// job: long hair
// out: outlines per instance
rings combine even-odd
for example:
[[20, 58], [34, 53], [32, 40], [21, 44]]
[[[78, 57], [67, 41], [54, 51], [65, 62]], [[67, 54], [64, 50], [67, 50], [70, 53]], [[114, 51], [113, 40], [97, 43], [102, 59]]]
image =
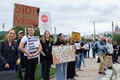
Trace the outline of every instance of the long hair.
[[57, 38], [57, 42], [62, 42], [61, 37], [61, 35], [64, 35], [61, 33], [59, 33]]
[[48, 32], [49, 34], [49, 41], [51, 44], [52, 40], [52, 39], [49, 31], [46, 31], [45, 31], [43, 36], [42, 37], [42, 42], [45, 43], [46, 43], [46, 41], [45, 37], [46, 39], [45, 34]]
[[[14, 29], [10, 29], [10, 30], [9, 29], [5, 38], [6, 39], [8, 39], [9, 32], [12, 31], [16, 32], [15, 31]], [[15, 36], [16, 38], [16, 33]]]
[[[72, 45], [74, 44], [74, 42], [71, 37], [68, 42], [70, 42], [68, 43]], [[71, 43], [72, 40], [72, 44]]]

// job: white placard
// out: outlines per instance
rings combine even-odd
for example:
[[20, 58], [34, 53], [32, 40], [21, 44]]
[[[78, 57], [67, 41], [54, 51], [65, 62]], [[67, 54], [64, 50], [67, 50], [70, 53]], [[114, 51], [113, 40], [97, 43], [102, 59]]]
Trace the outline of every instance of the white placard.
[[[28, 47], [27, 48], [29, 53], [31, 54], [35, 53], [38, 49], [40, 44], [39, 36], [31, 36], [33, 37], [28, 37], [28, 41], [27, 45]], [[34, 58], [38, 57], [39, 56], [35, 56]], [[29, 56], [28, 59], [30, 59]]]
[[49, 12], [41, 12], [40, 15], [40, 35], [44, 35], [44, 33], [46, 30], [50, 32], [50, 34], [53, 34], [52, 30], [51, 17]]

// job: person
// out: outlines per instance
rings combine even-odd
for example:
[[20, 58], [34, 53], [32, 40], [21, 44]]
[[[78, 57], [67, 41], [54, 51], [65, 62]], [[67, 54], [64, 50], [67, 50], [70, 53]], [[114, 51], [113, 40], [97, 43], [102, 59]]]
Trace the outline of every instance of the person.
[[99, 59], [100, 57], [100, 61], [99, 72], [97, 73], [101, 74], [106, 75], [104, 68], [105, 70], [105, 55], [106, 51], [105, 53], [106, 49], [105, 51], [106, 46], [104, 40], [104, 36], [102, 34], [100, 37], [100, 41], [97, 42], [98, 50], [98, 54], [97, 52]]
[[[110, 56], [112, 57], [113, 53], [113, 48], [112, 39], [108, 38], [110, 39], [107, 39], [107, 54], [105, 55]], [[112, 64], [109, 68], [108, 66], [108, 69], [112, 69]]]
[[16, 36], [16, 34], [14, 30], [12, 29], [10, 29], [7, 34], [6, 39], [1, 42], [0, 45], [0, 65], [1, 63], [0, 70], [3, 71], [12, 70], [16, 70], [16, 65], [19, 65], [20, 64], [20, 60], [18, 46], [17, 42], [14, 40]]
[[[67, 64], [69, 63], [65, 62], [67, 63], [56, 64], [56, 80], [67, 80]], [[55, 44], [57, 46], [61, 46], [66, 45], [65, 41], [64, 40], [64, 34], [60, 33], [59, 35], [58, 33], [58, 36], [57, 40]]]
[[45, 31], [43, 38], [42, 36], [42, 41], [41, 42], [43, 50], [41, 52], [40, 56], [40, 60], [42, 65], [43, 75], [43, 80], [50, 80], [49, 75], [50, 77], [50, 69], [52, 62], [52, 44], [53, 46], [51, 36], [49, 31]]
[[120, 44], [118, 47], [118, 60], [117, 60], [120, 65]]
[[[84, 56], [85, 50], [85, 46], [84, 48], [85, 43], [84, 42], [83, 43], [81, 39], [80, 48], [80, 69], [81, 69], [81, 65], [82, 63], [84, 67], [86, 67], [85, 64], [85, 60]], [[83, 70], [81, 70], [81, 71], [82, 71]]]
[[92, 49], [92, 55], [94, 59], [96, 56], [96, 41], [94, 39], [91, 45]]
[[75, 42], [74, 44], [75, 46], [77, 56], [77, 60], [76, 65], [77, 70], [79, 70], [80, 60], [80, 42], [76, 41]]
[[[25, 65], [24, 56], [24, 55], [21, 51], [20, 53], [20, 61], [21, 63], [17, 66], [17, 70], [19, 75], [20, 80], [23, 80], [22, 74], [22, 70], [24, 70], [24, 65], [25, 67], [24, 63]], [[17, 42], [19, 47], [19, 45], [21, 40], [24, 35], [24, 32], [23, 31], [19, 31], [18, 33], [18, 37]]]
[[84, 53], [85, 48], [84, 47], [84, 42], [83, 44], [82, 39], [79, 46], [80, 46], [79, 54], [76, 56], [78, 56], [77, 59], [78, 60], [77, 63], [77, 69], [78, 71], [82, 71], [81, 68], [81, 63], [83, 62], [84, 67], [85, 66]]
[[85, 46], [84, 44], [85, 49], [85, 53], [84, 57], [87, 58], [88, 57], [89, 59], [89, 54], [90, 46], [88, 42], [85, 42]]
[[[76, 74], [75, 69], [76, 61], [71, 61], [73, 62], [68, 62], [67, 73], [67, 79], [74, 80], [75, 80], [75, 76]], [[70, 37], [69, 41], [69, 45], [74, 45], [74, 43], [72, 39]]]
[[[23, 31], [19, 31], [18, 33], [18, 37], [17, 42], [19, 47], [20, 42], [24, 35], [24, 32]], [[21, 51], [20, 56], [21, 60], [21, 64], [19, 65], [21, 65], [21, 69], [24, 69], [25, 67], [24, 55]]]
[[113, 59], [113, 64], [117, 63], [117, 61], [118, 55], [117, 57], [118, 48], [117, 41], [113, 41], [113, 57], [112, 55]]
[[120, 56], [120, 44], [118, 47], [118, 56]]
[[28, 32], [28, 35], [23, 37], [20, 43], [19, 48], [24, 54], [25, 58], [25, 71], [24, 80], [35, 80], [35, 76], [36, 66], [38, 62], [38, 58], [40, 53], [42, 49], [42, 47], [40, 43], [39, 36], [34, 36], [34, 32], [35, 32], [33, 27], [29, 27], [27, 28]]

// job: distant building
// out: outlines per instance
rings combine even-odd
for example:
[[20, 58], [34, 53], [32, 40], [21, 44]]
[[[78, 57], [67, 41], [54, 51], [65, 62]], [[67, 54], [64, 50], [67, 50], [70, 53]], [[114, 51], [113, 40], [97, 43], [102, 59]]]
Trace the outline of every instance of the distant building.
[[118, 24], [116, 24], [114, 33], [120, 34], [120, 28]]

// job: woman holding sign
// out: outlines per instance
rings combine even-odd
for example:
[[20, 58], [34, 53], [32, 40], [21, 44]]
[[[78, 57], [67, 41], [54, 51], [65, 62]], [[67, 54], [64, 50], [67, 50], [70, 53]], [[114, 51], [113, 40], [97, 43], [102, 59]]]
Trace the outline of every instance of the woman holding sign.
[[[62, 63], [60, 64], [56, 64], [56, 71], [57, 73], [56, 72], [57, 79], [55, 80], [67, 80], [67, 63]], [[58, 36], [57, 41], [55, 44], [57, 46], [61, 46], [66, 45], [64, 41], [64, 36], [61, 32]]]
[[42, 65], [43, 75], [43, 79], [46, 80], [50, 80], [49, 77], [50, 69], [52, 62], [52, 41], [50, 36], [50, 32], [49, 31], [45, 31], [43, 38], [42, 36], [42, 41], [41, 42], [43, 50], [41, 52], [40, 56], [40, 60]]
[[[71, 61], [73, 62], [68, 62], [67, 73], [67, 79], [74, 80], [75, 80], [76, 71], [75, 73], [75, 71], [76, 61]], [[74, 45], [74, 43], [72, 39], [70, 37], [69, 41], [69, 45]]]

